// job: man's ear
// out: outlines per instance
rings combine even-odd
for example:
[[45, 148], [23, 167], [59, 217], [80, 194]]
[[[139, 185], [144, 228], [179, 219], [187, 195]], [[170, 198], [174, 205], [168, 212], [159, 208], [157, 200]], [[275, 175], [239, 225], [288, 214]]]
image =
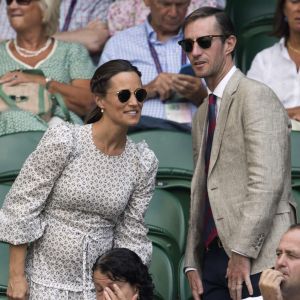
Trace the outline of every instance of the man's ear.
[[235, 35], [230, 35], [226, 40], [225, 42], [226, 46], [226, 54], [231, 54], [234, 50], [236, 46], [237, 40]]

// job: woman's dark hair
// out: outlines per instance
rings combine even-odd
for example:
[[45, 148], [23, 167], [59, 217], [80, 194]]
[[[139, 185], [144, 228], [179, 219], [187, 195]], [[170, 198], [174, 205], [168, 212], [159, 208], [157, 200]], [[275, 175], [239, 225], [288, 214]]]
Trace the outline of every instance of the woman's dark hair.
[[[105, 63], [98, 67], [93, 76], [90, 83], [90, 88], [92, 93], [101, 96], [105, 96], [107, 91], [110, 86], [110, 79], [114, 76], [122, 72], [132, 72], [136, 73], [141, 78], [141, 74], [138, 69], [134, 66], [127, 60], [118, 59], [116, 60], [111, 60]], [[101, 110], [98, 106], [87, 116], [85, 123], [90, 124], [88, 123], [93, 123], [99, 120], [102, 115]]]
[[284, 9], [285, 1], [287, 0], [278, 0], [273, 23], [273, 30], [272, 34], [278, 38], [285, 37], [286, 40], [289, 36], [289, 27], [288, 23], [284, 14]]
[[[183, 32], [187, 25], [199, 19], [208, 17], [213, 16], [215, 16], [218, 25], [222, 35], [225, 35], [222, 39], [223, 43], [225, 42], [226, 38], [232, 35], [236, 35], [234, 26], [231, 20], [224, 10], [218, 8], [205, 6], [205, 7], [198, 8], [185, 18], [183, 25]], [[234, 56], [234, 50], [230, 55]]]
[[147, 267], [136, 253], [126, 248], [115, 248], [108, 251], [99, 257], [96, 261], [92, 269], [94, 273], [97, 270], [109, 277], [113, 281], [120, 281], [127, 282], [133, 286], [137, 287], [139, 291], [139, 300], [153, 300], [153, 296], [154, 286], [150, 275]]

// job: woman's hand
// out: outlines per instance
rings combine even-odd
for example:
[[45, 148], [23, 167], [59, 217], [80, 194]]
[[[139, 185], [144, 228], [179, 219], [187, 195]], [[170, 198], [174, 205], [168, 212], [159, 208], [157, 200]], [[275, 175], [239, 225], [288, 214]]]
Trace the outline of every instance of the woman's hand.
[[14, 86], [22, 83], [26, 83], [31, 82], [38, 83], [42, 85], [45, 85], [46, 81], [45, 82], [45, 77], [40, 75], [29, 74], [21, 71], [16, 70], [16, 71], [9, 72], [0, 77], [0, 84], [5, 84], [8, 86]]
[[9, 277], [7, 292], [8, 299], [15, 300], [24, 300], [28, 299], [29, 289], [28, 283], [24, 275], [19, 276]]
[[105, 300], [137, 300], [138, 298], [138, 293], [131, 297], [126, 297], [124, 293], [122, 291], [118, 286], [117, 284], [113, 284], [113, 287], [114, 291], [113, 291], [108, 287], [107, 286], [104, 290], [104, 296]]

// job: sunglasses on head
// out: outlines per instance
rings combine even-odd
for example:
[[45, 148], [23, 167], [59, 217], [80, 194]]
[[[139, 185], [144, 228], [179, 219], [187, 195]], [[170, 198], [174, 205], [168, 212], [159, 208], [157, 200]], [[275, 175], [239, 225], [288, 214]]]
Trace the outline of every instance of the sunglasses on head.
[[[15, 0], [18, 5], [29, 5], [32, 1], [33, 0]], [[11, 5], [13, 1], [14, 0], [6, 0], [6, 2], [7, 6]]]
[[192, 51], [195, 41], [198, 45], [198, 46], [202, 48], [202, 49], [206, 49], [210, 48], [212, 43], [212, 39], [216, 37], [227, 37], [224, 35], [209, 35], [205, 36], [199, 37], [198, 38], [194, 40], [190, 39], [185, 39], [178, 42], [178, 43], [182, 48], [184, 51], [188, 53]]
[[[128, 89], [125, 89], [118, 91], [116, 94], [118, 98], [118, 99], [121, 103], [125, 103], [130, 99], [132, 92]], [[138, 102], [142, 102], [146, 99], [147, 95], [147, 91], [145, 89], [141, 88], [138, 88], [133, 92]]]

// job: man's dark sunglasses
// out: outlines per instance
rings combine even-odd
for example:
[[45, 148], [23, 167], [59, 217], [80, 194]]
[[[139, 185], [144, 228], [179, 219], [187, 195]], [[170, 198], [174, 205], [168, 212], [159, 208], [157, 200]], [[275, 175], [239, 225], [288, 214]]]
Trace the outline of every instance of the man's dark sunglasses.
[[[16, 0], [16, 3], [19, 5], [28, 5], [33, 1], [31, 0]], [[11, 5], [13, 1], [14, 0], [6, 0], [6, 2], [7, 6]]]
[[[119, 100], [121, 103], [125, 103], [130, 99], [131, 95], [132, 92], [128, 89], [124, 89], [117, 92], [116, 95], [117, 95]], [[138, 102], [142, 102], [146, 99], [147, 95], [147, 91], [146, 90], [142, 88], [138, 88], [133, 92]]]
[[202, 48], [202, 49], [206, 49], [210, 48], [212, 43], [212, 39], [216, 37], [221, 37], [226, 38], [226, 36], [224, 35], [209, 35], [205, 36], [199, 37], [198, 38], [194, 40], [190, 39], [185, 39], [178, 42], [178, 43], [186, 53], [192, 52], [194, 43], [197, 42], [198, 46]]

